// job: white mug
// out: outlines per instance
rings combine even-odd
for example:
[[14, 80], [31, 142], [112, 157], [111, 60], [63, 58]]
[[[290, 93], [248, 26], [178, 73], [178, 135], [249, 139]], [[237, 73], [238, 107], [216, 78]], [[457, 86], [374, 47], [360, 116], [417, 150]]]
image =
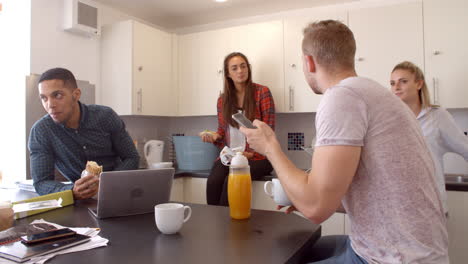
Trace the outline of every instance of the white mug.
[[277, 204], [283, 206], [289, 206], [293, 204], [291, 202], [284, 191], [280, 182], [279, 179], [275, 178], [270, 181], [265, 182], [264, 186], [264, 190], [266, 194], [272, 198], [275, 202]]
[[[159, 204], [155, 206], [155, 220], [157, 228], [164, 234], [174, 234], [178, 232], [181, 228], [183, 224], [188, 221], [191, 216], [192, 211], [190, 207], [177, 203], [165, 203], [163, 204]], [[184, 217], [186, 211], [188, 211], [187, 216]]]

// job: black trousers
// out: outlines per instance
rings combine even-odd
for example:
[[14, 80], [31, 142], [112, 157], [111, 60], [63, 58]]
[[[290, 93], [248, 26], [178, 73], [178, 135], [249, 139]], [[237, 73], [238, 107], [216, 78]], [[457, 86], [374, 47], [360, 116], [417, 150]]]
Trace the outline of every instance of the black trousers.
[[[228, 206], [228, 202], [227, 191], [228, 181], [229, 167], [222, 164], [220, 160], [216, 160], [214, 164], [208, 177], [206, 191], [207, 203], [210, 205], [219, 205]], [[270, 162], [266, 159], [262, 160], [249, 160], [249, 164], [251, 172], [251, 176], [252, 180], [258, 180], [264, 176], [268, 175], [272, 172], [273, 168]]]

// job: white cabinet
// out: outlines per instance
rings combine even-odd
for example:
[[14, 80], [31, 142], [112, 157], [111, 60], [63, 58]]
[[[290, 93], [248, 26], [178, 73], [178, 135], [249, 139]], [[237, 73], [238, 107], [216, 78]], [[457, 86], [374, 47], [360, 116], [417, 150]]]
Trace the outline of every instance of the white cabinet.
[[468, 242], [468, 192], [447, 191], [447, 199], [449, 210], [449, 215], [448, 222], [447, 226], [449, 235], [449, 251], [450, 263], [455, 264], [462, 264], [467, 262], [468, 256], [468, 252], [467, 248]]
[[281, 110], [283, 103], [283, 62], [282, 21], [275, 21], [266, 23], [252, 24], [197, 33], [179, 35], [179, 63], [179, 116], [204, 115], [216, 115], [216, 102], [223, 89], [223, 61], [226, 55], [235, 51], [244, 53], [248, 58], [252, 68], [253, 81], [269, 87], [273, 95], [277, 109]]
[[464, 0], [448, 0], [444, 1], [436, 0], [424, 0], [424, 31], [426, 70], [426, 78], [433, 102], [447, 108], [459, 108], [468, 107], [468, 89], [466, 86], [468, 83], [468, 76], [467, 72], [468, 64], [468, 36], [463, 28], [468, 24], [468, 17], [466, 13], [468, 9], [468, 1]]
[[235, 27], [230, 29], [231, 42], [230, 45], [230, 52], [235, 51], [240, 51], [246, 55], [251, 65], [252, 71], [252, 81], [259, 84], [267, 86], [272, 93], [275, 104], [276, 112], [284, 112], [284, 72], [283, 68], [284, 60], [283, 29], [283, 25], [282, 21], [271, 21], [269, 22], [251, 24]]
[[177, 178], [173, 180], [171, 191], [170, 201], [180, 202], [184, 202], [184, 178]]
[[135, 21], [129, 20], [103, 27], [101, 41], [101, 74], [102, 104], [112, 107], [120, 115], [155, 115], [170, 116], [176, 114], [176, 93], [172, 87], [172, 35]]
[[180, 36], [179, 43], [179, 116], [209, 115], [216, 115], [217, 111], [216, 106], [217, 100], [223, 88], [223, 58], [227, 55], [228, 51], [229, 36], [226, 34], [226, 30], [215, 30], [183, 35]]
[[347, 13], [344, 11], [334, 13], [330, 12], [318, 12], [310, 13], [308, 17], [293, 18], [285, 19], [284, 24], [284, 68], [285, 78], [284, 105], [283, 112], [315, 112], [319, 103], [321, 96], [314, 93], [310, 88], [305, 79], [303, 71], [303, 58], [302, 47], [303, 31], [306, 26], [311, 23], [319, 20], [332, 19], [339, 20], [346, 24]]
[[197, 66], [199, 58], [198, 47], [199, 46], [198, 39], [199, 34], [193, 33], [194, 34], [180, 35], [178, 41], [178, 94], [179, 92], [178, 100], [178, 116], [185, 116], [198, 115], [200, 101], [198, 89], [198, 70]]
[[406, 60], [411, 61], [422, 68], [424, 65], [424, 56], [422, 14], [422, 5], [419, 1], [394, 5], [352, 10], [349, 11], [349, 27], [353, 31], [356, 41], [357, 46], [356, 59], [356, 66], [357, 74], [364, 77], [368, 77], [376, 81], [389, 88], [389, 83], [391, 71], [396, 64]]
[[200, 178], [184, 177], [184, 200], [185, 202], [201, 204], [207, 204], [206, 199], [206, 188], [207, 178]]
[[345, 233], [345, 214], [341, 213], [334, 213], [333, 215], [321, 224], [322, 226], [322, 236], [333, 235], [344, 235]]

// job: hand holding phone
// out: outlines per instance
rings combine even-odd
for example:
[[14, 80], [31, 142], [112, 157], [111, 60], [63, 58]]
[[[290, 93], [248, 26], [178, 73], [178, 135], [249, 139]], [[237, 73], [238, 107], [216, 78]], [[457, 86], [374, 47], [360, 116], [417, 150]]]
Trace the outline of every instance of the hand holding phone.
[[65, 237], [72, 236], [76, 234], [76, 232], [68, 228], [64, 228], [62, 229], [58, 229], [45, 232], [31, 235], [23, 236], [21, 236], [21, 242], [27, 244], [31, 244], [59, 238]]
[[240, 125], [250, 129], [253, 129], [258, 128], [254, 126], [250, 120], [245, 117], [246, 116], [241, 113], [237, 113], [232, 115], [232, 118]]

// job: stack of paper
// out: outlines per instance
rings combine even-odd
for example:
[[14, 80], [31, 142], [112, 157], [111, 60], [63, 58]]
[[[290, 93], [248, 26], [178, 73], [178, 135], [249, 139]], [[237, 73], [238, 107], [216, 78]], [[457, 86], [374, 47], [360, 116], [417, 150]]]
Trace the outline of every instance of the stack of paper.
[[[48, 260], [58, 255], [87, 250], [90, 249], [107, 246], [109, 240], [104, 238], [98, 235], [101, 229], [95, 228], [76, 228], [68, 227], [73, 230], [79, 234], [86, 235], [91, 237], [90, 241], [73, 247], [51, 253], [51, 254], [36, 257], [24, 263], [29, 264], [37, 263], [40, 264], [44, 263]], [[53, 223], [51, 223], [41, 219], [42, 220], [35, 220], [30, 224], [38, 224], [40, 223], [52, 225], [59, 229], [66, 227]], [[5, 259], [0, 258], [0, 264], [10, 264], [17, 263], [12, 261]]]
[[33, 180], [31, 179], [29, 180], [25, 180], [16, 182], [17, 185], [19, 189], [32, 192], [35, 192], [35, 189], [33, 185]]

